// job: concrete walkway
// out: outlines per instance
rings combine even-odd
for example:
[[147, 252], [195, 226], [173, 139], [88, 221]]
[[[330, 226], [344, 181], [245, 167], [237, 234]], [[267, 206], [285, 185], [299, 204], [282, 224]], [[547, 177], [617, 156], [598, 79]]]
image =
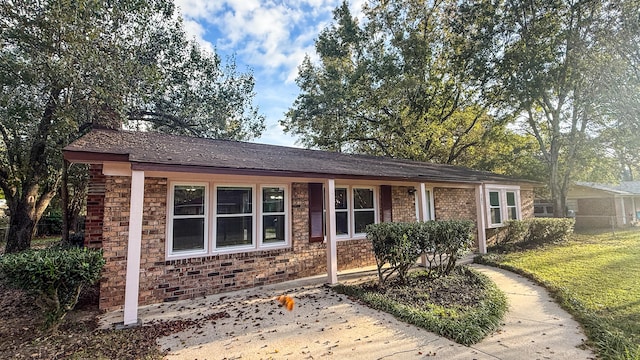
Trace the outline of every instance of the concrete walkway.
[[[211, 314], [224, 313], [226, 317], [198, 322], [197, 326], [159, 340], [159, 345], [170, 352], [167, 359], [316, 359], [329, 357], [339, 359], [410, 359], [414, 358], [445, 359], [592, 359], [596, 356], [590, 351], [581, 348], [585, 336], [576, 322], [552, 301], [545, 290], [522, 277], [506, 271], [478, 265], [471, 265], [495, 281], [509, 297], [510, 308], [501, 329], [471, 347], [463, 346], [424, 330], [397, 320], [392, 316], [353, 301], [319, 284], [326, 278], [319, 277], [212, 296], [201, 299], [143, 307], [139, 313], [144, 324], [153, 320], [202, 319]], [[296, 300], [295, 309], [290, 312], [280, 307], [275, 299], [279, 294], [288, 294]], [[103, 325], [117, 321], [119, 313], [112, 313], [103, 318]], [[342, 275], [339, 281], [345, 281], [346, 275]]]

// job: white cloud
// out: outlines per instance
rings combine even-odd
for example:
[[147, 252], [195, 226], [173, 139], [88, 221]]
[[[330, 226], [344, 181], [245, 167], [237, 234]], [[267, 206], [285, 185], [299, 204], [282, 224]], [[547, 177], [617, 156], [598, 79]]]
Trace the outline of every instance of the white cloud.
[[[283, 134], [279, 126], [274, 126], [284, 110], [292, 103], [296, 95], [291, 89], [297, 75], [297, 69], [307, 53], [313, 60], [317, 59], [314, 46], [314, 41], [318, 35], [332, 20], [332, 11], [342, 2], [339, 0], [176, 0], [184, 20], [185, 30], [189, 36], [194, 38], [207, 50], [216, 50], [221, 56], [236, 54], [236, 60], [241, 72], [244, 65], [253, 70], [258, 90], [256, 100], [262, 111], [266, 112], [268, 130], [260, 140], [268, 142], [278, 142], [293, 143], [293, 139]], [[353, 15], [361, 19], [362, 4], [368, 0], [351, 0], [350, 7]], [[281, 101], [276, 103], [270, 102], [264, 91], [280, 96]]]

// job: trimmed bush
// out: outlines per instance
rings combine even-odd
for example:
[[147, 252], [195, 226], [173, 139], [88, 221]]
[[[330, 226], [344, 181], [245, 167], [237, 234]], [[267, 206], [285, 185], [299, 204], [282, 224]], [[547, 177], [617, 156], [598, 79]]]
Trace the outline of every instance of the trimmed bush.
[[531, 248], [546, 244], [559, 243], [566, 242], [569, 238], [573, 231], [575, 220], [570, 218], [533, 218], [522, 220], [511, 220], [507, 222], [507, 226], [499, 233], [494, 250], [511, 251], [521, 249]]
[[[429, 276], [443, 276], [448, 274], [455, 266], [457, 260], [462, 253], [470, 248], [473, 240], [472, 234], [473, 222], [469, 221], [452, 221], [433, 221], [414, 223], [382, 223], [369, 225], [366, 230], [368, 239], [372, 241], [373, 248], [376, 260], [380, 285], [384, 285], [391, 275], [396, 274], [401, 282], [404, 283], [408, 272], [422, 254], [427, 255]], [[388, 268], [384, 269], [385, 264], [389, 264]]]
[[39, 250], [30, 250], [13, 254], [6, 254], [0, 257], [0, 271], [5, 281], [10, 285], [25, 291], [34, 298], [36, 304], [43, 310], [46, 320], [45, 327], [56, 327], [69, 310], [74, 308], [83, 289], [94, 284], [99, 280], [104, 261], [101, 250], [92, 250], [84, 248], [71, 248], [53, 247]]

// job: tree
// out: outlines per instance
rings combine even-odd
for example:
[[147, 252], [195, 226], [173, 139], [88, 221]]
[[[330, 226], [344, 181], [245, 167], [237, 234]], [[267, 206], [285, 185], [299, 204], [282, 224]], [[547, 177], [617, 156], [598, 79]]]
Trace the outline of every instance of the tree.
[[461, 56], [480, 47], [485, 38], [479, 37], [472, 38], [452, 31], [449, 13], [456, 5], [455, 1], [388, 0], [390, 1], [370, 1], [364, 9], [365, 19], [362, 25], [352, 16], [346, 1], [334, 10], [334, 23], [321, 32], [316, 42], [316, 51], [319, 56], [319, 64], [314, 64], [308, 56], [300, 66], [297, 82], [301, 92], [281, 123], [287, 132], [298, 135], [304, 145], [335, 151], [347, 151], [453, 164], [466, 164], [472, 149], [479, 149], [492, 141], [492, 135], [505, 130], [496, 115], [489, 112], [490, 98], [480, 96], [487, 88], [486, 78], [472, 58]]
[[[564, 216], [567, 191], [572, 179], [589, 174], [603, 174], [595, 169], [593, 159], [603, 156], [599, 139], [604, 129], [611, 129], [613, 124], [612, 109], [622, 104], [614, 104], [612, 90], [624, 79], [621, 75], [630, 63], [615, 52], [612, 46], [616, 39], [622, 39], [624, 45], [618, 48], [624, 54], [638, 49], [637, 32], [634, 41], [628, 26], [637, 27], [637, 3], [633, 14], [626, 23], [621, 23], [622, 8], [635, 0], [627, 1], [534, 0], [530, 1], [480, 1], [463, 5], [457, 10], [467, 19], [482, 18], [481, 23], [471, 22], [486, 34], [493, 34], [492, 51], [483, 54], [488, 73], [493, 77], [494, 96], [502, 99], [501, 106], [511, 111], [536, 139], [549, 175], [548, 184], [555, 207], [555, 216]], [[487, 9], [492, 9], [494, 14], [487, 16]]]
[[258, 135], [264, 128], [263, 119], [252, 104], [254, 79], [251, 74], [238, 74], [233, 61], [225, 67], [216, 55], [205, 52], [193, 41], [187, 40], [179, 17], [174, 16], [174, 6], [170, 0], [76, 1], [16, 1], [0, 2], [0, 148], [0, 187], [5, 194], [11, 214], [6, 252], [15, 252], [28, 248], [37, 223], [57, 190], [62, 174], [61, 148], [92, 126], [120, 127], [123, 122], [146, 129], [209, 137], [248, 139]]

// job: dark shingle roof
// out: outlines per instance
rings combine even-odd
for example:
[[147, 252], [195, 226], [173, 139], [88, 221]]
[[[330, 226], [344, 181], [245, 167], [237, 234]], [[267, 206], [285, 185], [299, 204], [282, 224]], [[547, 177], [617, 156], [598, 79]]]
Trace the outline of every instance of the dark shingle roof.
[[111, 157], [131, 162], [133, 167], [151, 169], [155, 167], [167, 170], [180, 167], [187, 167], [196, 172], [212, 172], [219, 171], [273, 175], [301, 177], [325, 177], [403, 180], [417, 181], [477, 183], [482, 182], [521, 183], [538, 184], [531, 181], [513, 178], [488, 172], [472, 170], [461, 167], [397, 159], [312, 150], [254, 143], [179, 136], [148, 132], [134, 132], [97, 129], [91, 132], [64, 148], [65, 157], [74, 161], [88, 161], [100, 157], [105, 160]]

